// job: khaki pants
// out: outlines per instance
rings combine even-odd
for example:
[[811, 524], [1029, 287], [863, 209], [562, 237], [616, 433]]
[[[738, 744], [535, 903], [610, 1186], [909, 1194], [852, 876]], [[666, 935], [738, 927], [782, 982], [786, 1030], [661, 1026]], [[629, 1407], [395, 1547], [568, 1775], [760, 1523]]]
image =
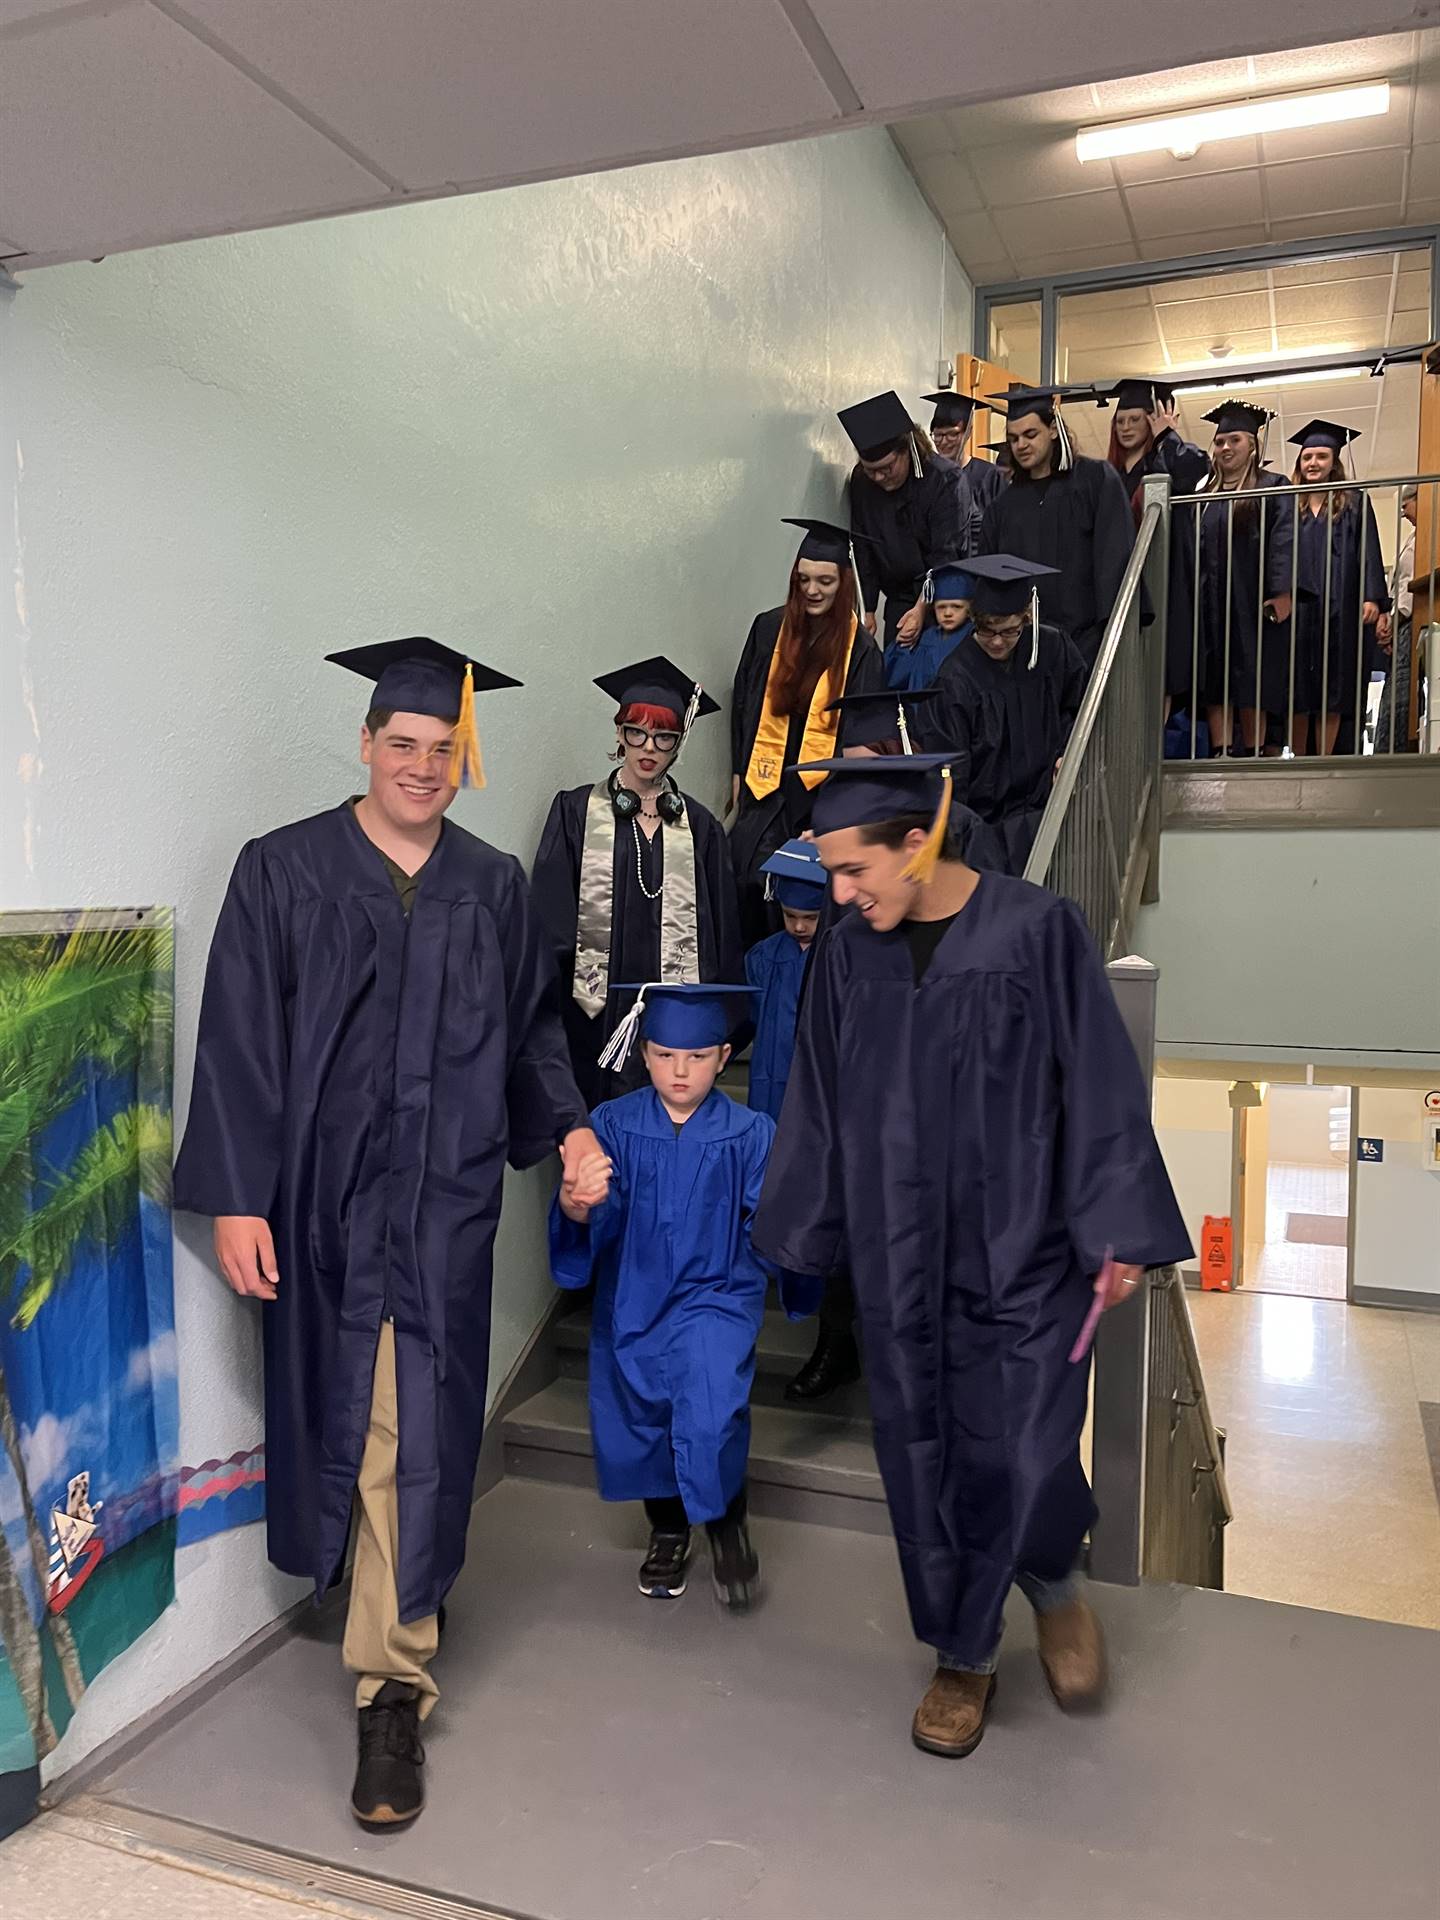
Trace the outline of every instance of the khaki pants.
[[381, 1326], [375, 1364], [370, 1421], [357, 1484], [357, 1532], [343, 1651], [345, 1667], [359, 1676], [355, 1698], [359, 1709], [369, 1705], [387, 1680], [397, 1680], [419, 1690], [422, 1719], [432, 1710], [439, 1692], [428, 1670], [438, 1647], [438, 1619], [434, 1614], [404, 1626], [400, 1623], [396, 1571], [398, 1552], [397, 1472], [398, 1424], [394, 1325], [386, 1319]]

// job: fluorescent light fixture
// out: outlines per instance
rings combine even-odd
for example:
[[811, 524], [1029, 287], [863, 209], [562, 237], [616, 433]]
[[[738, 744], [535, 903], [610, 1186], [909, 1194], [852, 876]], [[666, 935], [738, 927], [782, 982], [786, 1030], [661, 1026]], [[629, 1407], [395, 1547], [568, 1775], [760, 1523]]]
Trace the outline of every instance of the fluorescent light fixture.
[[[1371, 377], [1371, 369], [1367, 366], [1331, 369], [1310, 369], [1271, 376], [1260, 372], [1247, 373], [1240, 369], [1228, 379], [1184, 388], [1179, 397], [1183, 399], [1195, 395], [1229, 392], [1242, 387], [1260, 386], [1267, 389]], [[1178, 373], [1181, 369], [1175, 368], [1168, 371]]]
[[1317, 126], [1380, 115], [1389, 111], [1390, 82], [1381, 81], [1359, 85], [1330, 88], [1262, 100], [1229, 104], [1136, 121], [1115, 123], [1076, 131], [1076, 155], [1081, 162], [1166, 150], [1178, 158], [1190, 158], [1206, 143], [1245, 136]]

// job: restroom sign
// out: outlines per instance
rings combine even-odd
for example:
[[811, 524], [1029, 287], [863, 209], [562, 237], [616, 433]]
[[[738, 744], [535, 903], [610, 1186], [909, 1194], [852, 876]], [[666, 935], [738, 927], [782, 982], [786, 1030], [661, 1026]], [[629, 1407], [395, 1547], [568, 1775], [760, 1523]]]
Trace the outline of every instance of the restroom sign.
[[1360, 1136], [1357, 1141], [1357, 1160], [1364, 1163], [1381, 1163], [1384, 1158], [1384, 1142], [1382, 1138]]

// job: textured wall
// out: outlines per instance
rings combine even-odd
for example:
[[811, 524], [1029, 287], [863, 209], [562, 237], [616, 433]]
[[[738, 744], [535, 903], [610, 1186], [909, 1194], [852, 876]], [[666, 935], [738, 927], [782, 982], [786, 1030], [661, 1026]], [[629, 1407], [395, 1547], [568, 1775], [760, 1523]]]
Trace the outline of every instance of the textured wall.
[[[10, 500], [0, 515], [0, 571], [15, 578], [0, 607], [0, 907], [170, 901], [178, 907], [181, 1115], [204, 951], [231, 861], [243, 838], [336, 801], [355, 788], [359, 687], [320, 659], [335, 646], [421, 630], [470, 647], [528, 684], [482, 703], [489, 790], [459, 798], [455, 817], [529, 861], [551, 792], [599, 772], [610, 714], [590, 675], [665, 650], [718, 688], [727, 684], [752, 613], [781, 597], [794, 541], [777, 516], [838, 507], [844, 446], [831, 409], [891, 383], [913, 399], [947, 356], [968, 346], [969, 289], [886, 134], [874, 130], [766, 152], [703, 159], [39, 272], [0, 311], [0, 442]], [[256, 1529], [184, 1554], [176, 1610], [96, 1686], [67, 1745], [69, 1759], [224, 1654], [296, 1591], [264, 1568]], [[200, 1255], [204, 1235], [182, 1222], [177, 1271], [184, 1451], [193, 1460], [252, 1438], [259, 1381], [253, 1312], [225, 1295]], [[544, 1182], [512, 1180], [497, 1267], [494, 1378], [514, 1359], [549, 1294], [540, 1245]], [[723, 721], [711, 721], [687, 758], [687, 785], [712, 802], [723, 790]]]

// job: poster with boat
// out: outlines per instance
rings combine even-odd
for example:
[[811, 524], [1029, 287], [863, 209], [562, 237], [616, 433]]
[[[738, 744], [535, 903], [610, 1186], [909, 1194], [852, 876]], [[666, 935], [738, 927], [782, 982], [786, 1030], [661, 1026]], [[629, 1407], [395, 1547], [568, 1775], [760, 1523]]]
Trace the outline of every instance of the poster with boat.
[[30, 1776], [63, 1733], [87, 1684], [154, 1621], [173, 1596], [178, 1433], [170, 1214], [174, 930], [168, 910], [145, 910], [0, 914], [0, 1776]]

